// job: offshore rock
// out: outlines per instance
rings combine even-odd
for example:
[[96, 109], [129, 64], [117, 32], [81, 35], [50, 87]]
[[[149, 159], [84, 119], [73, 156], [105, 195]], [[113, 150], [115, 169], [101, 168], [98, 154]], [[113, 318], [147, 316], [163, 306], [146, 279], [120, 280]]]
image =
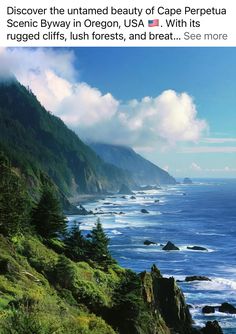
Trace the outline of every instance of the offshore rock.
[[186, 184], [193, 184], [192, 180], [190, 178], [186, 177], [185, 179], [184, 177], [183, 183]]
[[223, 302], [219, 308], [219, 312], [232, 314], [236, 314], [236, 308], [232, 305], [226, 302], [224, 304]]
[[78, 213], [76, 214], [81, 215], [91, 215], [94, 213], [91, 211], [86, 210], [81, 204], [77, 207], [78, 209]]
[[207, 305], [202, 308], [202, 313], [207, 314], [215, 313], [215, 307], [213, 306], [209, 306]]
[[187, 246], [187, 249], [191, 250], [202, 251], [208, 251], [208, 249], [204, 247], [200, 246]]
[[123, 184], [122, 184], [118, 193], [120, 194], [127, 195], [132, 195], [134, 194], [127, 185]]
[[145, 246], [146, 244], [147, 246], [152, 245], [156, 245], [156, 243], [149, 240], [146, 240], [143, 242]]
[[181, 250], [171, 242], [169, 240], [167, 243], [162, 249], [163, 250], [169, 251], [170, 250]]
[[211, 279], [205, 276], [199, 276], [195, 275], [193, 276], [188, 276], [185, 278], [185, 282], [198, 281], [211, 281]]
[[203, 329], [202, 327], [201, 333], [204, 334], [223, 334], [223, 332], [218, 322], [218, 320], [217, 322], [216, 320], [212, 322], [210, 321], [207, 322], [205, 327]]

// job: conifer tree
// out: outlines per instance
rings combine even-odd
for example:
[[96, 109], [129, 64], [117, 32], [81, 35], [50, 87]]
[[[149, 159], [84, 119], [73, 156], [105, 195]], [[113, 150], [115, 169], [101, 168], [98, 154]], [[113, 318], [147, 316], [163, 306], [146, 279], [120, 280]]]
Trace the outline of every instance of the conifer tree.
[[60, 255], [58, 259], [58, 262], [55, 268], [55, 274], [56, 282], [58, 282], [63, 288], [70, 289], [75, 279], [75, 268], [72, 262], [66, 257], [64, 255]]
[[26, 227], [27, 219], [27, 215], [29, 211], [30, 201], [24, 185], [19, 175], [15, 172], [6, 156], [0, 151], [0, 233], [6, 236], [11, 236], [18, 233]]
[[66, 225], [66, 220], [61, 209], [60, 204], [58, 200], [54, 194], [52, 189], [46, 186], [43, 190], [41, 197], [36, 207], [32, 211], [31, 222], [35, 229], [38, 234], [47, 239], [57, 237], [65, 233]]
[[91, 258], [95, 261], [102, 264], [108, 264], [113, 262], [114, 261], [112, 258], [108, 248], [109, 243], [109, 239], [105, 233], [99, 218], [91, 232]]
[[75, 223], [71, 229], [68, 235], [65, 239], [64, 241], [66, 246], [66, 255], [74, 261], [78, 261], [85, 260], [87, 256], [89, 245], [89, 241], [84, 238], [78, 224]]

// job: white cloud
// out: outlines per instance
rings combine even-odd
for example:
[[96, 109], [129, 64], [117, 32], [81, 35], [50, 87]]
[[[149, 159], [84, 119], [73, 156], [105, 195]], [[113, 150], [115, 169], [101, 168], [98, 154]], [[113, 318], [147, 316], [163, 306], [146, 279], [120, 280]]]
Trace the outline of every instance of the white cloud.
[[221, 144], [233, 142], [236, 142], [236, 138], [229, 138], [225, 137], [227, 138], [205, 138], [201, 141], [203, 142], [211, 144]]
[[192, 162], [190, 166], [190, 169], [194, 171], [202, 171], [202, 169], [197, 163], [193, 162]]
[[236, 146], [201, 146], [197, 146], [195, 147], [191, 147], [183, 148], [181, 151], [181, 153], [185, 153], [189, 154], [194, 153], [235, 153], [236, 151]]
[[23, 49], [17, 48], [1, 50], [0, 55], [1, 64], [0, 73], [8, 67], [23, 84], [29, 86], [46, 108], [63, 119], [65, 123], [81, 136], [94, 140], [123, 144], [150, 149], [160, 143], [164, 146], [173, 145], [179, 142], [197, 142], [207, 128], [207, 122], [198, 118], [196, 107], [192, 97], [186, 93], [178, 93], [172, 90], [167, 90], [154, 97], [144, 97], [140, 100], [136, 99], [126, 102], [117, 101], [109, 92], [104, 94], [98, 89], [77, 80], [78, 74], [74, 64], [74, 52], [49, 49]]
[[224, 173], [232, 173], [236, 172], [236, 168], [233, 168], [226, 166], [222, 168], [206, 168], [205, 170], [206, 172], [219, 173], [217, 172]]
[[169, 172], [169, 167], [170, 166], [166, 165], [162, 168], [167, 172]]
[[207, 129], [207, 123], [203, 120], [199, 120], [197, 117], [197, 111], [192, 98], [186, 93], [179, 94], [172, 90], [166, 90], [163, 93], [156, 97], [145, 97], [140, 100], [133, 100], [121, 106], [119, 115], [120, 123], [131, 132], [135, 133], [137, 131], [145, 133], [149, 139], [155, 141], [160, 139], [171, 144], [183, 141], [193, 141], [195, 142], [199, 140], [203, 131]]
[[94, 125], [108, 120], [112, 118], [116, 112], [119, 104], [113, 97], [110, 93], [104, 95], [97, 89], [91, 87], [85, 83], [80, 83], [73, 86], [71, 94], [64, 98], [61, 102], [58, 107], [54, 112], [60, 117], [61, 117], [66, 124], [71, 127], [76, 128], [81, 126], [88, 129]]

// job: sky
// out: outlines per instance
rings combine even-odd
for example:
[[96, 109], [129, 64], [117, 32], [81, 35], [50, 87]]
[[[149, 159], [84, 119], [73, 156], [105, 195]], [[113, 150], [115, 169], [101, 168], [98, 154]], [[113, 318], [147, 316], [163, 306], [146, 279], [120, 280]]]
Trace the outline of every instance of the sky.
[[10, 69], [22, 84], [29, 86], [46, 109], [59, 117], [83, 139], [130, 146], [142, 155], [166, 170], [176, 178], [191, 177], [236, 178], [236, 48], [124, 48], [20, 48], [0, 50], [0, 76]]

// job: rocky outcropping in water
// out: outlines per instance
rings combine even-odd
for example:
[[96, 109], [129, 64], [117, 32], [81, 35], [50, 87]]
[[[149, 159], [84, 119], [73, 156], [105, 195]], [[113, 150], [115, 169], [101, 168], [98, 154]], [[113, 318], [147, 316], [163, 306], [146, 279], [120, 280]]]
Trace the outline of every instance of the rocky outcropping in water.
[[166, 245], [161, 249], [167, 251], [174, 250], [180, 250], [177, 246], [172, 243], [173, 242], [168, 241]]
[[223, 334], [223, 332], [218, 322], [218, 321], [214, 320], [216, 321], [209, 321], [207, 322], [205, 327], [200, 331], [200, 333], [205, 334]]
[[140, 274], [142, 282], [143, 288], [143, 295], [145, 300], [153, 311], [166, 325], [169, 329], [174, 330], [168, 333], [174, 333], [187, 334], [191, 333], [192, 323], [192, 319], [183, 294], [179, 287], [177, 285], [173, 277], [169, 278], [164, 278], [161, 274], [157, 267], [154, 264], [150, 272], [144, 272]]
[[173, 277], [167, 278], [163, 277], [157, 267], [153, 265], [150, 272], [143, 271], [140, 275], [142, 283], [143, 297], [145, 301], [149, 306], [150, 310], [155, 314], [157, 321], [154, 327], [156, 327], [157, 331], [153, 330], [153, 333], [162, 334], [223, 334], [221, 327], [217, 321], [208, 321], [203, 329], [195, 329], [188, 305], [186, 303], [184, 295]]
[[119, 194], [128, 195], [132, 195], [134, 194], [127, 185], [123, 184], [122, 184], [118, 193]]
[[184, 177], [183, 183], [186, 184], [193, 184], [192, 180], [190, 178], [186, 177], [185, 179]]

